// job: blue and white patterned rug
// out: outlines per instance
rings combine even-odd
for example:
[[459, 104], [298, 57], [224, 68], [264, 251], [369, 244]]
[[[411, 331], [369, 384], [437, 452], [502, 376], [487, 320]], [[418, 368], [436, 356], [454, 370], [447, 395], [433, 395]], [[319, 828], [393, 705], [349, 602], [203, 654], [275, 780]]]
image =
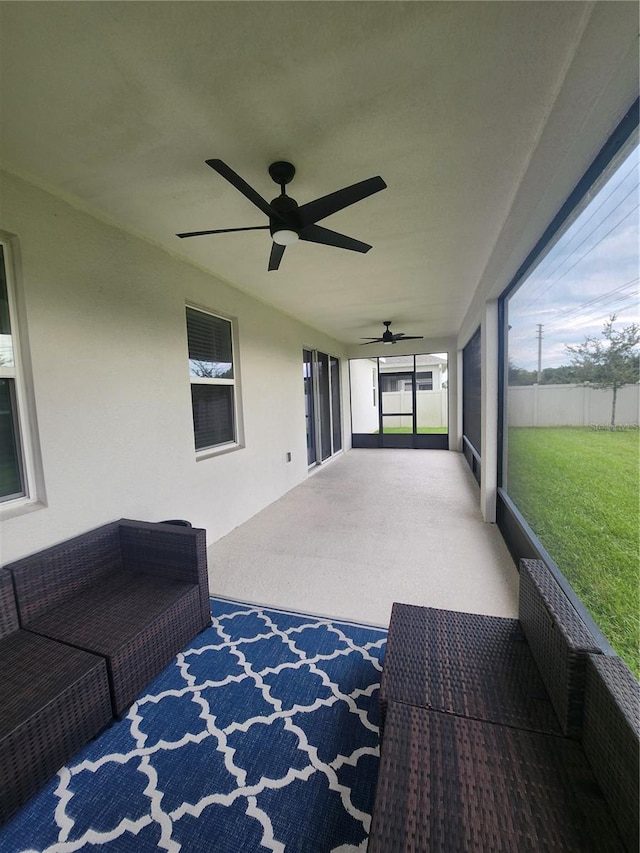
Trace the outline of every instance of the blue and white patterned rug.
[[72, 853], [78, 850], [106, 853], [144, 853], [148, 851], [234, 853], [353, 853], [366, 850], [378, 763], [378, 688], [387, 633], [381, 629], [212, 598], [212, 627], [206, 630], [153, 681], [127, 714], [87, 747], [0, 831], [0, 852]]

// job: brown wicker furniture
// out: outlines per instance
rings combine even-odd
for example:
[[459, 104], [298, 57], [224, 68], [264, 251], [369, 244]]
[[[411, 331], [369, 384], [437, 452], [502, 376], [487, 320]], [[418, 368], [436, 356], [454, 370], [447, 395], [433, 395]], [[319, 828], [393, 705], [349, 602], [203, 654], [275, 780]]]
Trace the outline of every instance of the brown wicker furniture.
[[7, 820], [54, 773], [77, 751], [109, 724], [112, 716], [106, 665], [102, 658], [19, 628], [12, 579], [8, 571], [0, 570], [0, 824]]
[[624, 662], [617, 657], [589, 656], [587, 670], [584, 724], [582, 739], [583, 747], [629, 851], [637, 852], [640, 848], [640, 821], [639, 817], [640, 785], [640, 684]]
[[21, 625], [35, 633], [102, 656], [106, 659], [114, 714], [121, 715], [145, 686], [192, 638], [210, 623], [205, 530], [162, 523], [158, 524], [123, 519], [98, 528], [6, 566], [13, 575]]
[[394, 605], [382, 677], [381, 706], [384, 724], [379, 775], [368, 849], [369, 853], [537, 852], [543, 850], [603, 853], [638, 850], [638, 799], [640, 683], [620, 659], [603, 655], [544, 565], [537, 561], [522, 561], [519, 621]]
[[381, 719], [383, 726], [388, 702], [394, 700], [463, 716], [549, 733], [577, 735], [581, 729], [584, 685], [585, 653], [600, 651], [597, 644], [545, 565], [540, 561], [522, 560], [520, 571], [519, 620], [397, 604], [393, 605], [380, 690]]

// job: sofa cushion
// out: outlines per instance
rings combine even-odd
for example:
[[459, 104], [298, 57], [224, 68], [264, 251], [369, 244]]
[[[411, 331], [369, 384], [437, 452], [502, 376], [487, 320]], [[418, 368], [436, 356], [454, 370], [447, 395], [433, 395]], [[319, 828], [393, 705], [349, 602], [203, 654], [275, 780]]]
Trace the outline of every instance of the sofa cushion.
[[0, 641], [0, 691], [2, 710], [0, 717], [0, 740], [4, 740], [12, 730], [23, 722], [34, 717], [63, 691], [69, 690], [87, 674], [95, 670], [103, 681], [107, 714], [103, 725], [110, 721], [105, 661], [101, 657], [24, 630], [19, 630]]
[[125, 571], [117, 571], [95, 582], [90, 589], [83, 590], [59, 604], [57, 608], [26, 624], [27, 628], [36, 632], [107, 656], [115, 653], [120, 647], [146, 628], [169, 607], [194, 588], [194, 585]]
[[106, 658], [114, 714], [122, 714], [148, 682], [201, 630], [199, 601], [200, 591], [197, 585], [121, 570], [95, 583], [91, 589], [82, 591], [29, 625], [29, 630], [102, 655]]
[[381, 682], [380, 697], [381, 718], [383, 725], [388, 702], [392, 700], [430, 708], [452, 714], [476, 718], [521, 728], [559, 734], [560, 727], [534, 659], [516, 620], [512, 619], [393, 603]]
[[581, 746], [576, 740], [454, 716], [419, 707], [391, 702], [386, 723], [368, 849], [369, 853], [449, 853], [456, 851], [491, 851], [495, 853], [536, 853], [543, 851], [570, 853], [624, 853], [626, 848]]

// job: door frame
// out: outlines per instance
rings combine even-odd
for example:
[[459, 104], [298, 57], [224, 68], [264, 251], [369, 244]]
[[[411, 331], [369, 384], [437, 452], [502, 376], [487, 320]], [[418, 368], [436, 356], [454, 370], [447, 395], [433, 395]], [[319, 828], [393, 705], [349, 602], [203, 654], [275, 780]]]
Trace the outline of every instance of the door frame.
[[[449, 428], [447, 416], [447, 433], [417, 433], [417, 384], [416, 379], [418, 368], [415, 359], [421, 355], [429, 355], [429, 353], [412, 354], [413, 360], [413, 371], [380, 373], [380, 357], [376, 355], [377, 382], [378, 433], [352, 433], [352, 448], [399, 448], [422, 449], [449, 449]], [[383, 402], [381, 380], [381, 376], [395, 376], [402, 376], [405, 380], [410, 376], [412, 383], [412, 413], [383, 413]], [[400, 434], [384, 434], [383, 429], [383, 417], [388, 417], [412, 414], [412, 433]]]

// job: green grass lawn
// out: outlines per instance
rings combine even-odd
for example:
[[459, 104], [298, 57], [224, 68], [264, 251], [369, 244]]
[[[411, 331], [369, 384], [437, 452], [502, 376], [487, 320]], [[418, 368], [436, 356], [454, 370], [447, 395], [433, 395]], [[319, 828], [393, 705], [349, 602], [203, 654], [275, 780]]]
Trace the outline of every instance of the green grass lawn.
[[595, 431], [588, 428], [509, 428], [508, 492], [618, 654], [639, 674], [640, 576], [639, 540], [640, 520], [640, 434], [636, 431]]

